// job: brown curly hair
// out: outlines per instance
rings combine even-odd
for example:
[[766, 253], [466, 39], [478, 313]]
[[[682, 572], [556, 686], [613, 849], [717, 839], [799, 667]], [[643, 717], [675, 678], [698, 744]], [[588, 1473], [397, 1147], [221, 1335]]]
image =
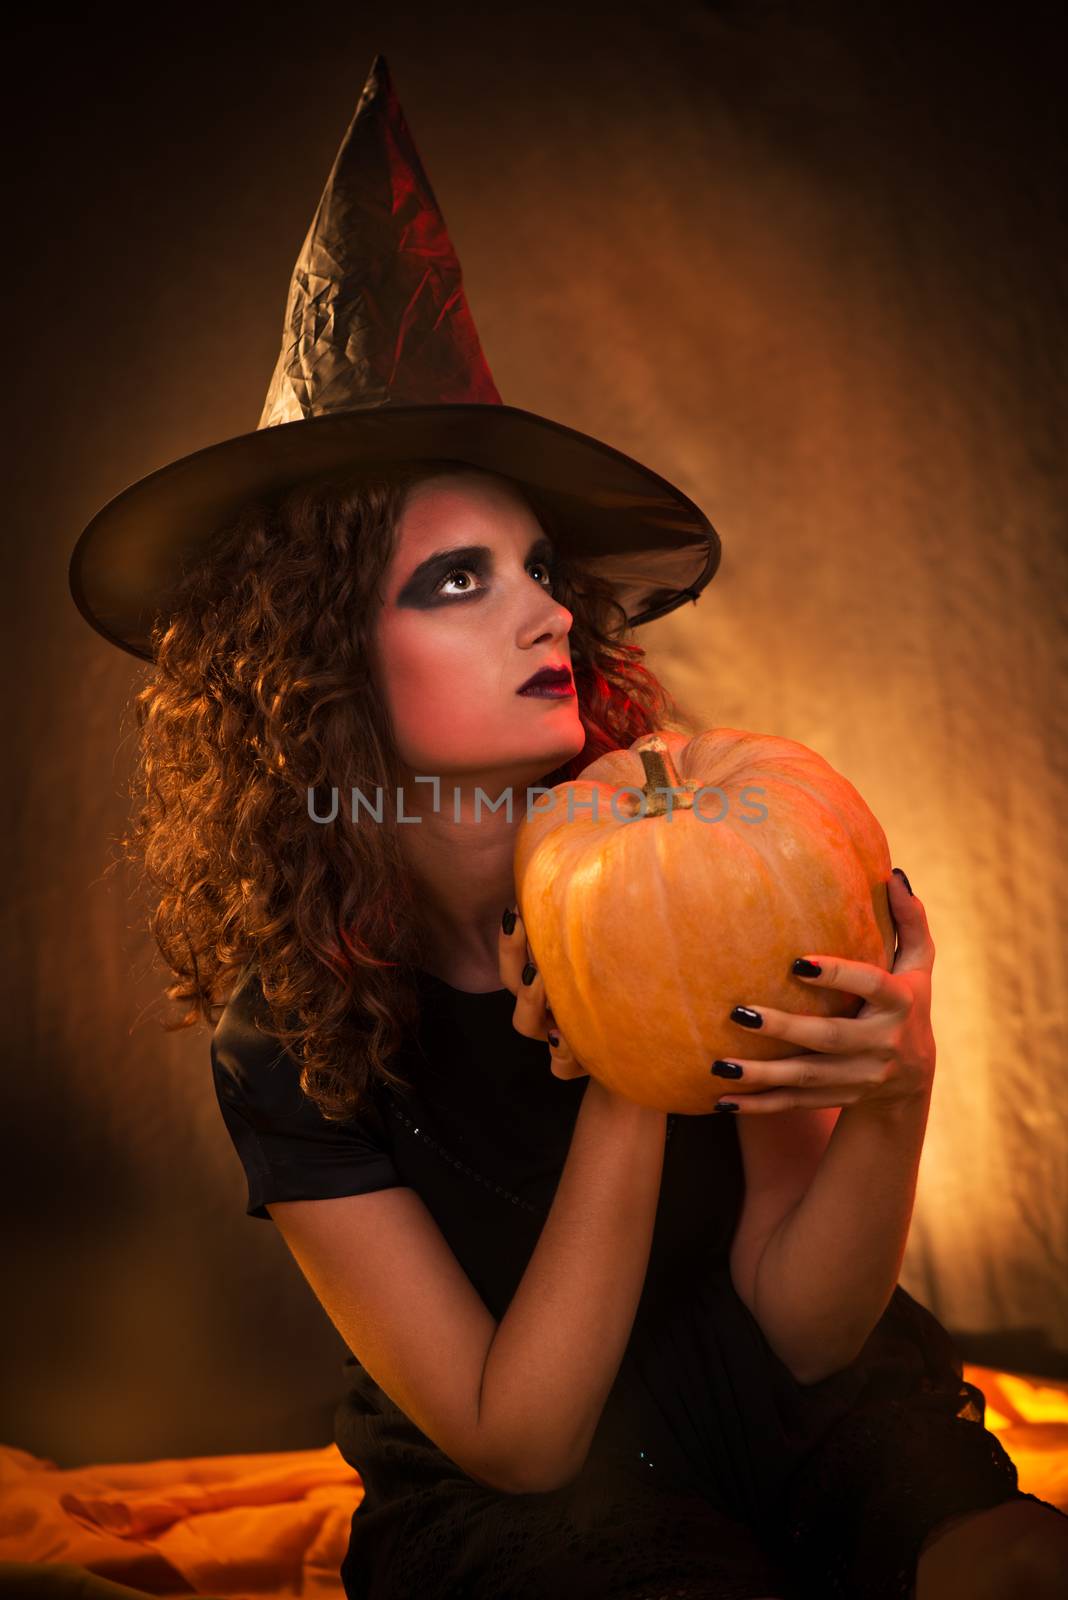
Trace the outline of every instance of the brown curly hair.
[[[413, 969], [422, 963], [421, 924], [394, 826], [346, 827], [342, 806], [330, 824], [311, 819], [309, 800], [320, 785], [372, 794], [400, 783], [398, 757], [370, 666], [372, 631], [407, 492], [424, 478], [480, 470], [463, 461], [423, 459], [297, 485], [276, 505], [248, 504], [183, 580], [153, 636], [154, 664], [133, 699], [138, 753], [130, 790], [138, 814], [118, 843], [150, 885], [150, 932], [174, 979], [165, 993], [187, 1011], [162, 1025], [168, 1033], [206, 1020], [213, 1028], [240, 973], [254, 961], [271, 1018], [263, 1024], [299, 1064], [301, 1088], [328, 1120], [344, 1121], [358, 1111], [375, 1078], [407, 1086], [389, 1063], [418, 1028], [419, 1000]], [[539, 781], [547, 787], [574, 779], [598, 756], [656, 728], [698, 729], [644, 664], [644, 649], [624, 640], [627, 616], [604, 582], [563, 559], [554, 563], [553, 593], [574, 614], [569, 641], [585, 748]], [[553, 538], [559, 515], [531, 486], [507, 478]]]

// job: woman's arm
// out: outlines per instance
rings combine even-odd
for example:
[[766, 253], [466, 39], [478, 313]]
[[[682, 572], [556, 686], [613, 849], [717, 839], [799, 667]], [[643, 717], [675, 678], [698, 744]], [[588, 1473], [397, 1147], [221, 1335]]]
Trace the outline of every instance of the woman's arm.
[[[479, 1399], [480, 1424], [517, 1463], [533, 1458], [539, 1481], [548, 1489], [564, 1484], [580, 1472], [627, 1345], [647, 1271], [664, 1160], [667, 1114], [635, 1104], [592, 1078], [588, 1081], [552, 1206], [518, 1288], [491, 1341], [483, 1367]], [[556, 1025], [516, 907], [503, 917], [498, 946], [501, 979], [517, 999], [512, 1023], [524, 1036], [549, 1039], [553, 1074], [571, 1078], [586, 1074]]]
[[[747, 1300], [770, 1345], [801, 1382], [814, 1383], [849, 1364], [866, 1342], [893, 1295], [906, 1246], [938, 1054], [931, 1025], [931, 976], [935, 953], [924, 907], [895, 867], [886, 886], [899, 940], [891, 974], [872, 963], [816, 953], [801, 953], [792, 971], [803, 983], [861, 996], [864, 1001], [854, 1018], [813, 1015], [745, 1004], [731, 1012], [731, 1020], [803, 1047], [803, 1055], [763, 1060], [737, 1059], [741, 1074], [729, 1097], [740, 1119], [802, 1109], [843, 1107], [808, 1189], [774, 1226], [748, 1280], [753, 1284]], [[759, 1159], [763, 1140], [747, 1153]]]
[[648, 1264], [664, 1149], [666, 1116], [625, 1101], [591, 1080], [583, 1097], [552, 1207], [511, 1304], [499, 1325], [484, 1304], [419, 1195], [405, 1185], [335, 1198], [271, 1202], [268, 1209], [294, 1258], [334, 1325], [366, 1371], [420, 1429], [477, 1482], [512, 1493], [549, 1492], [579, 1471], [625, 1350]]
[[914, 1099], [876, 1107], [861, 1101], [843, 1108], [809, 1190], [770, 1234], [756, 1270], [753, 1313], [770, 1345], [802, 1383], [812, 1384], [841, 1369], [857, 1356], [888, 1304], [898, 1280], [908, 1236], [931, 1094], [930, 1090]]
[[494, 1439], [513, 1439], [517, 1456], [536, 1460], [546, 1489], [566, 1483], [580, 1471], [627, 1346], [647, 1270], [662, 1173], [667, 1115], [638, 1105], [589, 1080], [553, 1204], [519, 1286], [491, 1342], [484, 1365], [479, 1404], [479, 1423]]

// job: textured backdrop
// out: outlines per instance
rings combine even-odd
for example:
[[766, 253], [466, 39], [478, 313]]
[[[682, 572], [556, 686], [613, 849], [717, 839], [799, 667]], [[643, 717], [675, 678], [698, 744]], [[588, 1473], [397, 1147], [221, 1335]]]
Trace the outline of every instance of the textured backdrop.
[[10, 40], [14, 80], [5, 150], [15, 189], [7, 312], [6, 725], [4, 957], [9, 1021], [2, 1125], [6, 1245], [2, 1441], [69, 1463], [325, 1443], [345, 1350], [271, 1225], [245, 1218], [243, 1181], [212, 1096], [206, 1030], [163, 1035], [160, 974], [130, 882], [106, 866], [124, 821], [137, 665], [90, 632], [67, 597], [66, 562], [81, 525], [110, 494], [170, 459], [255, 426], [277, 350], [288, 275], [375, 51], [382, 50], [457, 250], [484, 350], [504, 399], [599, 436], [664, 473], [707, 509], [725, 542], [722, 567], [698, 604], [638, 632], [653, 665], [703, 721], [781, 734], [814, 747], [860, 789], [927, 908], [938, 951], [933, 982], [938, 1072], [902, 1282], [955, 1332], [966, 1359], [1068, 1377], [1068, 1106], [1065, 1072], [1066, 541], [1064, 531], [1064, 126], [1056, 105], [1054, 8], [1018, 4], [998, 28], [966, 7], [670, 3], [605, 9], [531, 3], [462, 17], [428, 4], [297, 7], [150, 22], [27, 25]]

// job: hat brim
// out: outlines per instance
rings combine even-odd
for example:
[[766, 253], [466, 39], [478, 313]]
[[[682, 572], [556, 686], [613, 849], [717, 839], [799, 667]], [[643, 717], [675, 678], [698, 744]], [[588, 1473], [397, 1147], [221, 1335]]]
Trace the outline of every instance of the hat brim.
[[273, 503], [297, 483], [425, 457], [457, 458], [530, 484], [559, 515], [568, 540], [565, 553], [610, 583], [633, 628], [663, 616], [699, 594], [720, 565], [720, 538], [704, 513], [670, 482], [609, 445], [537, 414], [502, 404], [436, 404], [339, 412], [259, 429], [196, 451], [140, 479], [111, 500], [92, 519], [76, 542], [69, 565], [70, 592], [83, 616], [109, 643], [150, 662], [152, 628], [183, 571], [205, 556], [215, 537], [247, 503]]

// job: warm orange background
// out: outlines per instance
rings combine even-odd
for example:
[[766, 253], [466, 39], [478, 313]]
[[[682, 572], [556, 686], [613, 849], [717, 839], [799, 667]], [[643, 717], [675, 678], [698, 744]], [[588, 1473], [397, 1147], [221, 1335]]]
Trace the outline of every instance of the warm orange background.
[[987, 25], [973, 8], [692, 3], [616, 6], [604, 23], [567, 4], [522, 4], [467, 17], [425, 4], [235, 10], [139, 35], [114, 21], [26, 26], [9, 50], [16, 85], [4, 149], [15, 180], [6, 307], [7, 804], [3, 955], [9, 990], [3, 1114], [5, 1383], [0, 1441], [68, 1464], [326, 1444], [345, 1351], [271, 1225], [245, 1218], [244, 1182], [212, 1096], [206, 1031], [160, 1034], [160, 981], [132, 882], [104, 870], [124, 817], [137, 665], [90, 632], [66, 593], [66, 561], [79, 530], [105, 498], [170, 459], [255, 426], [278, 348], [288, 276], [375, 52], [382, 50], [458, 251], [487, 359], [504, 399], [599, 436], [669, 476], [708, 510], [725, 543], [722, 568], [699, 602], [637, 634], [670, 686], [704, 721], [782, 734], [814, 747], [861, 790], [927, 909], [934, 935], [938, 1073], [903, 1284], [947, 1323], [968, 1359], [1051, 1377], [1068, 1377], [1068, 1096], [1065, 1092], [1065, 660], [1063, 166], [1052, 25], [1025, 5]]

